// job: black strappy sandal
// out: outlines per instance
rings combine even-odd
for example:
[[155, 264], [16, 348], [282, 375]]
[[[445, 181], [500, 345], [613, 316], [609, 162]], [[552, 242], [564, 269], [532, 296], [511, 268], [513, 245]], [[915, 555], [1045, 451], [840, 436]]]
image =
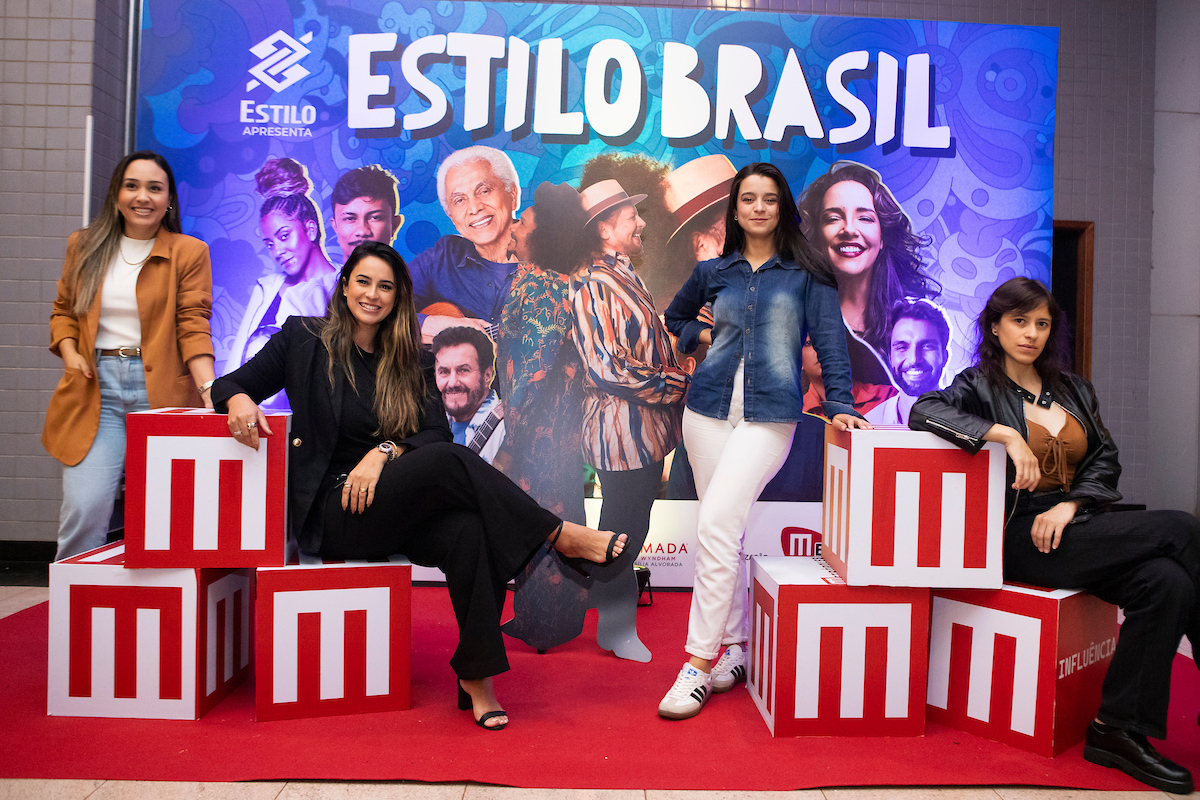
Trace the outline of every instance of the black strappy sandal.
[[[475, 720], [476, 725], [486, 730], [493, 731], [503, 730], [506, 726], [507, 722], [493, 726], [485, 724], [488, 721], [495, 718], [508, 716], [504, 710], [495, 710], [493, 711], [485, 712], [480, 718]], [[471, 697], [462, 686], [460, 682], [456, 678], [456, 684], [458, 691], [458, 706], [459, 710], [473, 711], [473, 703]]]
[[[590, 566], [607, 566], [611, 564], [618, 558], [620, 554], [613, 554], [621, 533], [614, 533], [610, 538], [607, 548], [605, 562], [599, 563], [580, 557], [567, 557], [555, 549], [555, 551], [563, 562], [584, 577], [590, 577]], [[552, 550], [561, 534], [565, 523], [561, 522], [548, 541]]]

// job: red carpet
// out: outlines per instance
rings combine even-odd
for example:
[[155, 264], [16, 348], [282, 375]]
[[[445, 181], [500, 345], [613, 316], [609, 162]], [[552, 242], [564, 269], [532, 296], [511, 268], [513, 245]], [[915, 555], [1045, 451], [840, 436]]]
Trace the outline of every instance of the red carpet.
[[[197, 723], [46, 717], [47, 604], [0, 620], [0, 754], [0, 777], [216, 781], [301, 779], [459, 781], [556, 788], [646, 788], [774, 790], [861, 785], [1034, 785], [1117, 790], [1146, 788], [1118, 772], [1084, 762], [1081, 745], [1051, 760], [930, 723], [923, 739], [838, 738], [773, 739], [743, 687], [714, 698], [698, 718], [684, 722], [660, 721], [654, 709], [680, 666], [689, 595], [658, 593], [653, 606], [639, 610], [641, 635], [656, 657], [649, 665], [621, 661], [597, 650], [593, 623], [581, 638], [541, 656], [516, 640], [508, 640], [513, 670], [497, 679], [498, 692], [513, 720], [506, 731], [492, 734], [475, 728], [467, 712], [455, 711], [452, 673], [447, 664], [456, 631], [444, 589], [414, 589], [413, 709], [403, 712], [266, 723], [253, 722], [253, 685], [247, 684]], [[1190, 661], [1181, 657], [1175, 673], [1170, 738], [1160, 749], [1191, 768], [1200, 767], [1200, 739], [1195, 716], [1200, 704], [1200, 679]]]

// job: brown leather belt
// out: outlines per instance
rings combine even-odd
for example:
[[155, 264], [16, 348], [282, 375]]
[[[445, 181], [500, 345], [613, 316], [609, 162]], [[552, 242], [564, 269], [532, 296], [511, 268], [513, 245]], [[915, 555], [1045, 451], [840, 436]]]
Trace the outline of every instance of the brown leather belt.
[[132, 346], [123, 346], [116, 349], [101, 349], [96, 352], [101, 356], [115, 356], [123, 358], [141, 358], [141, 351], [140, 347]]

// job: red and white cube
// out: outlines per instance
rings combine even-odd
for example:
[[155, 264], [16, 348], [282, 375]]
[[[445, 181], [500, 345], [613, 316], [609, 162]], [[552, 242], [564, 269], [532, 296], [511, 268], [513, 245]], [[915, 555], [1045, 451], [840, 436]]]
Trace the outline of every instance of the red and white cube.
[[376, 562], [360, 561], [337, 562], [302, 556], [299, 564], [257, 569], [256, 635], [256, 717], [261, 721], [400, 710], [410, 707], [411, 593], [411, 564], [401, 557]]
[[226, 415], [203, 409], [160, 409], [130, 414], [127, 419], [125, 527], [128, 567], [235, 567], [280, 566], [286, 564], [287, 512], [287, 471], [290, 414], [267, 414], [272, 435], [261, 437], [258, 451], [239, 443], [230, 434]]
[[918, 736], [924, 733], [929, 611], [929, 589], [910, 588], [850, 587], [819, 558], [793, 557], [755, 558], [751, 565], [751, 633], [748, 678], [749, 693], [774, 736]]
[[1001, 445], [990, 443], [973, 456], [931, 434], [896, 427], [844, 432], [826, 426], [822, 555], [851, 586], [895, 586], [998, 589], [1003, 584], [1002, 567], [1005, 453]]
[[160, 719], [199, 719], [250, 674], [252, 581], [251, 570], [209, 569], [125, 569], [125, 544], [119, 542], [55, 563], [50, 566], [50, 605], [48, 677], [48, 714], [58, 716]]
[[1083, 740], [1088, 725], [1099, 707], [1101, 689], [1118, 637], [1117, 608], [1080, 590], [1051, 590], [1006, 583], [1001, 591], [941, 590], [933, 592], [928, 689], [928, 719], [1051, 758]]

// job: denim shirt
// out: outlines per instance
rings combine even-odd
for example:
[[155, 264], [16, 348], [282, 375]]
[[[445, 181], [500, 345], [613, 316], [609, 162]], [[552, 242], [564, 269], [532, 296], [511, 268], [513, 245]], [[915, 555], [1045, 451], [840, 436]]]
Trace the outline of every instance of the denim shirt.
[[816, 280], [808, 271], [775, 255], [754, 272], [744, 257], [736, 251], [727, 256], [701, 262], [665, 312], [667, 328], [679, 338], [678, 349], [685, 354], [695, 349], [705, 325], [695, 318], [705, 303], [713, 302], [713, 344], [693, 376], [687, 398], [687, 408], [705, 416], [721, 419], [728, 417], [736, 368], [744, 361], [745, 419], [759, 422], [797, 422], [803, 413], [801, 388], [802, 350], [807, 330], [821, 363], [826, 399], [821, 405], [829, 418], [841, 413], [859, 416], [853, 407], [850, 366], [837, 290]]

